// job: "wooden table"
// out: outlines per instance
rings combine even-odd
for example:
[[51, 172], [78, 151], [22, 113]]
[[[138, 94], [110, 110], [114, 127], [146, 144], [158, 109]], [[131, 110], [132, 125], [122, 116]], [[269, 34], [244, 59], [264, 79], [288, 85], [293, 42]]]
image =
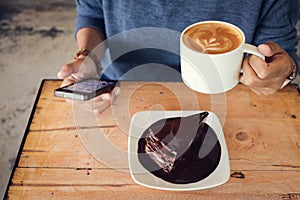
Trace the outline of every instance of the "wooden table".
[[[110, 109], [99, 115], [81, 109], [75, 104], [66, 103], [63, 99], [54, 97], [53, 90], [61, 85], [59, 80], [44, 80], [42, 84], [32, 114], [7, 191], [6, 196], [12, 199], [185, 199], [189, 198], [200, 199], [300, 199], [300, 100], [298, 91], [295, 86], [290, 86], [271, 96], [260, 96], [253, 93], [247, 88], [240, 85], [223, 95], [212, 97], [202, 94], [192, 92], [182, 83], [167, 82], [163, 83], [135, 82], [121, 82], [122, 93]], [[223, 130], [228, 148], [232, 176], [228, 182], [220, 186], [208, 189], [185, 192], [164, 191], [146, 188], [135, 183], [131, 178], [126, 165], [127, 153], [127, 135], [131, 118], [134, 113], [146, 110], [214, 110], [224, 126]], [[119, 154], [119, 160], [114, 160], [113, 154], [110, 161], [106, 163], [107, 158], [99, 158], [95, 149], [89, 147], [89, 142], [99, 142], [98, 150], [104, 149], [96, 135], [102, 135], [108, 139]]]

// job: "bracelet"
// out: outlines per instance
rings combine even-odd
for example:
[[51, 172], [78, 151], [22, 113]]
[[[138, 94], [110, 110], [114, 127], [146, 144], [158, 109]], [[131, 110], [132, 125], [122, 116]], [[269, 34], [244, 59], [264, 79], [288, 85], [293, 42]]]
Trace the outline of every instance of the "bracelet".
[[292, 70], [288, 77], [286, 79], [283, 83], [280, 88], [281, 90], [283, 88], [291, 82], [296, 76], [297, 68], [297, 67], [295, 63], [292, 67]]
[[295, 63], [292, 67], [292, 70], [290, 74], [287, 78], [287, 79], [292, 80], [296, 77], [297, 67]]
[[97, 56], [91, 51], [85, 48], [80, 48], [74, 55], [74, 60], [77, 60], [81, 54], [82, 55], [87, 56], [91, 58], [94, 62], [96, 66], [97, 71], [98, 75], [100, 72], [99, 72], [101, 68], [100, 63]]

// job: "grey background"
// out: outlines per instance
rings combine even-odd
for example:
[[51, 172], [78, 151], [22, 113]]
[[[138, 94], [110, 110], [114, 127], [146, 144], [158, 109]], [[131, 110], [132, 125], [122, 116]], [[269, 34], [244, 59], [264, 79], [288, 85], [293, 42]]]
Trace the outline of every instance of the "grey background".
[[[56, 78], [56, 74], [62, 66], [72, 60], [73, 53], [77, 50], [73, 35], [73, 31], [75, 16], [75, 6], [73, 0], [9, 0], [11, 1], [0, 0], [0, 103], [0, 199], [2, 199], [21, 143], [38, 88], [40, 83], [43, 78]], [[299, 22], [297, 26], [300, 31]], [[297, 82], [300, 81], [298, 76]], [[300, 34], [298, 30], [298, 38]]]
[[73, 32], [76, 12], [73, 0], [64, 1], [58, 0], [42, 0], [38, 1], [28, 0], [0, 0], [0, 103], [0, 199], [2, 199], [22, 140], [30, 114], [39, 85], [43, 78], [57, 78], [56, 74], [62, 66], [72, 60], [77, 47], [74, 41]]

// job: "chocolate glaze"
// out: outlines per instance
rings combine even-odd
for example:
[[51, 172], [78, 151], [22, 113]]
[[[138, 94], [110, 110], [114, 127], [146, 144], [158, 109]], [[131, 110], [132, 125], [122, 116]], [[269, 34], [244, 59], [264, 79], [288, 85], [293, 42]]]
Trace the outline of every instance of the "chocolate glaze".
[[[144, 132], [138, 143], [138, 157], [141, 164], [150, 172], [154, 175], [168, 182], [178, 184], [185, 184], [197, 182], [207, 177], [215, 170], [219, 163], [221, 155], [221, 146], [213, 129], [208, 125], [202, 121], [208, 114], [206, 111], [201, 113], [185, 117], [179, 117], [162, 119], [154, 123], [148, 128]], [[149, 133], [149, 129], [154, 132], [155, 136], [158, 138], [171, 149], [177, 152], [174, 164], [172, 168], [169, 172], [160, 167], [145, 151], [146, 143], [146, 137]]]

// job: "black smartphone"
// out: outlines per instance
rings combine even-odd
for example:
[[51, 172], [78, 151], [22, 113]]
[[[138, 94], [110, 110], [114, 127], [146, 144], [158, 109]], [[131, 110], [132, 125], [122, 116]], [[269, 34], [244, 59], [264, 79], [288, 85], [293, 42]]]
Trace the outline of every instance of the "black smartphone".
[[85, 80], [79, 81], [69, 85], [59, 88], [54, 91], [54, 95], [57, 97], [61, 97], [66, 98], [83, 101], [85, 101], [93, 98], [104, 93], [110, 92], [113, 90], [116, 85], [118, 81], [114, 80], [93, 79], [87, 79]]

